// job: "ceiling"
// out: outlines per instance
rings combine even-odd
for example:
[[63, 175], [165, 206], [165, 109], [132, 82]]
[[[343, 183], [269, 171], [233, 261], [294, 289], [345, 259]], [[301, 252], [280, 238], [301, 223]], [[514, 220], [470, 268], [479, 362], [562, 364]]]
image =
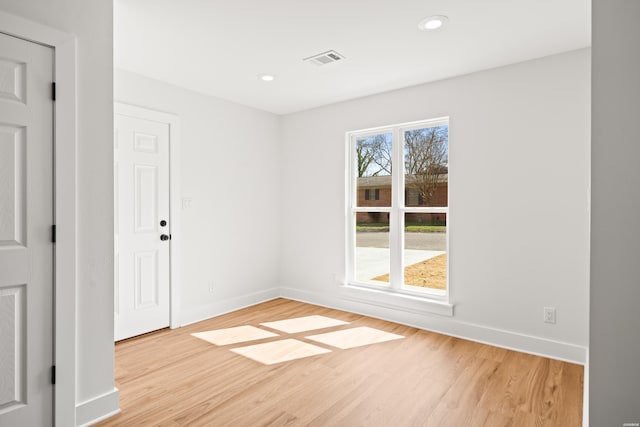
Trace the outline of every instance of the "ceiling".
[[[203, 0], [116, 0], [114, 16], [114, 61], [116, 67], [164, 81], [189, 89], [278, 114], [286, 114], [328, 104], [590, 46], [590, 0]], [[446, 15], [450, 20], [445, 27], [434, 32], [418, 31], [420, 19], [431, 15]], [[317, 66], [301, 59], [333, 49], [346, 57], [343, 61]], [[258, 76], [268, 73], [277, 77], [271, 82], [263, 82]]]

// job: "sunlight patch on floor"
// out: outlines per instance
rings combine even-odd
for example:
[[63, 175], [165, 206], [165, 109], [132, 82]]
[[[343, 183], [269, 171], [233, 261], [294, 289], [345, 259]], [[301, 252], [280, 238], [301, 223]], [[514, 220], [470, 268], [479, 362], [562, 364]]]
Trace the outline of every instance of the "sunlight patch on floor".
[[[230, 328], [193, 333], [192, 336], [218, 346], [223, 346], [276, 337], [280, 339], [262, 343], [233, 348], [229, 350], [263, 364], [269, 365], [303, 358], [332, 352], [332, 350], [301, 341], [293, 338], [286, 338], [281, 335], [253, 326], [246, 325]], [[305, 339], [343, 350], [405, 338], [403, 336], [368, 327], [349, 327], [335, 331], [307, 336]], [[284, 334], [293, 334], [338, 326], [349, 325], [349, 322], [318, 315], [307, 316], [270, 322], [260, 323], [261, 326], [280, 331]]]
[[279, 335], [253, 326], [241, 326], [229, 328], [196, 333], [190, 334], [195, 337], [216, 345], [221, 346], [240, 343], [267, 338], [276, 337]]
[[348, 324], [350, 322], [347, 322], [318, 315], [311, 315], [313, 316], [308, 316], [271, 322], [260, 323], [262, 324], [260, 325], [291, 334], [296, 333]]
[[355, 327], [357, 328], [346, 329], [338, 331], [315, 335], [305, 337], [307, 339], [342, 349], [346, 349], [405, 338], [402, 336], [368, 327]]
[[231, 351], [261, 363], [268, 365], [294, 360], [331, 352], [331, 350], [326, 349], [294, 339], [287, 339], [231, 349]]

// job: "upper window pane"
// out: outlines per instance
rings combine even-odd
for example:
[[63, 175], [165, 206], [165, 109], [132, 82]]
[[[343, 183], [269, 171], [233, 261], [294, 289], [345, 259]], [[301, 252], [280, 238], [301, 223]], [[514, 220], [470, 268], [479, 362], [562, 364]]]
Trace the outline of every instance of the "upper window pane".
[[382, 207], [390, 207], [392, 198], [391, 181], [392, 159], [392, 136], [391, 132], [363, 137], [357, 138], [355, 144], [355, 157], [357, 177], [357, 207], [364, 207], [371, 206]]
[[448, 206], [447, 194], [448, 190], [448, 125], [409, 130], [404, 132], [405, 189], [405, 207], [444, 207]]

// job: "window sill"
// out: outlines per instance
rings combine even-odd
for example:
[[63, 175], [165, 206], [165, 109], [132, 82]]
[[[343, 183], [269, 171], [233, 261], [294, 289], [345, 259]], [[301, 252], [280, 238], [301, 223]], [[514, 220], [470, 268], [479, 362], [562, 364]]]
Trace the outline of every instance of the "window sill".
[[343, 299], [374, 305], [387, 308], [420, 314], [435, 314], [449, 317], [453, 317], [453, 305], [447, 302], [434, 299], [427, 296], [422, 296], [410, 295], [388, 290], [381, 290], [369, 288], [352, 284], [340, 285], [340, 294]]

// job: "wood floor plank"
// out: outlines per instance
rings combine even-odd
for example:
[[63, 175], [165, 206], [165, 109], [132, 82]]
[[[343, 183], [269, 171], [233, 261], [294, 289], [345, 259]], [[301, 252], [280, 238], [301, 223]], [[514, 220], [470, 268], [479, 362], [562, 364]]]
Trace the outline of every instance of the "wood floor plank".
[[[576, 365], [511, 351], [354, 314], [282, 299], [272, 301], [174, 330], [164, 330], [116, 343], [116, 384], [120, 391], [121, 413], [97, 425], [106, 427], [115, 426], [383, 426], [514, 426], [581, 426], [582, 412], [583, 367]], [[231, 352], [232, 348], [292, 338], [324, 348], [332, 352], [271, 365], [265, 365]], [[404, 338], [344, 350], [306, 339], [310, 335], [355, 328], [363, 326], [398, 335]], [[232, 345], [215, 345], [197, 338], [190, 334], [238, 326], [251, 326], [278, 333], [278, 336]], [[350, 323], [311, 331], [290, 334], [272, 330], [259, 324], [311, 315], [319, 315]]]

